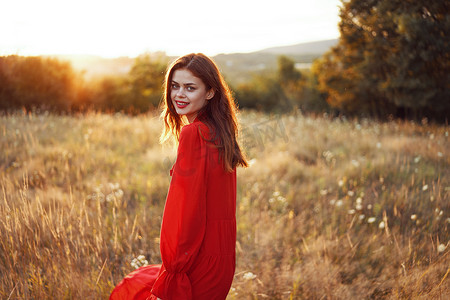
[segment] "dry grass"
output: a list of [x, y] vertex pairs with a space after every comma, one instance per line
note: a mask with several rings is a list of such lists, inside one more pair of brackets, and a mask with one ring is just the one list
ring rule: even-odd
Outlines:
[[[250, 168], [238, 170], [238, 216], [237, 271], [229, 299], [446, 299], [450, 297], [449, 279], [450, 165], [448, 127], [395, 121], [386, 123], [309, 117], [294, 112], [283, 116], [242, 112], [242, 142], [252, 164]], [[158, 141], [161, 124], [156, 116], [131, 117], [90, 113], [84, 116], [25, 115], [18, 114], [0, 117], [0, 187], [0, 299], [106, 299], [116, 283], [133, 268], [130, 263], [137, 255], [143, 255], [151, 263], [160, 263], [158, 238], [162, 211], [170, 177], [168, 172], [175, 158], [174, 149], [159, 146]]]

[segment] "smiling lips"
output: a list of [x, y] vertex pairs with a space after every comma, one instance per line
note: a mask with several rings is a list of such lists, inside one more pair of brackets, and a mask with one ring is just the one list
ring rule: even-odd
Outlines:
[[189, 103], [187, 102], [179, 101], [175, 101], [176, 104], [178, 108], [182, 108], [186, 107]]

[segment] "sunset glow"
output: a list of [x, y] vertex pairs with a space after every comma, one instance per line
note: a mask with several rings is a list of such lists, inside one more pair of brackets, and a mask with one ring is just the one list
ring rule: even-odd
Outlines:
[[326, 0], [306, 1], [302, 0], [254, 1], [242, 1], [234, 0], [219, 2], [202, 0], [188, 1], [160, 1], [142, 0], [120, 1], [92, 0], [68, 1], [46, 0], [39, 1], [27, 0], [16, 0], [3, 3], [0, 21], [0, 55], [16, 54], [23, 55], [62, 54], [92, 54], [106, 57], [135, 56], [147, 51], [164, 51], [169, 55], [179, 55], [189, 52], [202, 52], [209, 55], [224, 53], [254, 51], [270, 47], [337, 38], [339, 35], [337, 27], [340, 0]]

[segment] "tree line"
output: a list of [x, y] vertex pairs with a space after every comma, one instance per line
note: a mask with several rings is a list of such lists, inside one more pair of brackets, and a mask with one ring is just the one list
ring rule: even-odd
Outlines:
[[[450, 48], [447, 34], [450, 30], [449, 4], [445, 1], [431, 0], [342, 0], [339, 25], [340, 35], [339, 43], [320, 58], [315, 60], [311, 70], [298, 70], [293, 59], [287, 56], [279, 56], [277, 68], [253, 75], [251, 79], [231, 87], [240, 108], [282, 112], [297, 107], [306, 112], [340, 114], [382, 118], [399, 117], [419, 119], [425, 117], [445, 121], [450, 113]], [[157, 108], [161, 100], [165, 71], [170, 59], [162, 53], [146, 53], [136, 58], [133, 66], [125, 76], [112, 75], [86, 81], [80, 72], [75, 72], [70, 63], [51, 58], [11, 56], [0, 57], [0, 110], [5, 111], [19, 109], [46, 109], [60, 112], [94, 110], [139, 113]]]
[[62, 61], [55, 58], [11, 56], [0, 57], [0, 110], [9, 111], [20, 109], [31, 110], [48, 110], [56, 112], [81, 112], [89, 110], [110, 111], [123, 111], [127, 113], [142, 113], [157, 107], [161, 97], [161, 90], [168, 58], [161, 54], [143, 54], [135, 59], [135, 63], [126, 76], [118, 75], [103, 76], [86, 81], [81, 72], [76, 72], [69, 62]]
[[[0, 57], [0, 110], [9, 111], [20, 109], [31, 110], [49, 110], [57, 112], [74, 112], [90, 110], [111, 111], [122, 111], [128, 113], [142, 113], [157, 108], [160, 103], [162, 96], [165, 71], [170, 59], [162, 53], [152, 54], [147, 53], [137, 57], [129, 72], [125, 75], [113, 75], [100, 77], [89, 80], [85, 80], [82, 73], [75, 71], [69, 62], [61, 61], [55, 58], [11, 56]], [[309, 83], [312, 75], [303, 74], [294, 68], [295, 62], [286, 56], [279, 56], [278, 61], [278, 69], [254, 76], [246, 82], [231, 87], [240, 108], [282, 112], [300, 104], [299, 99], [306, 98], [311, 99], [314, 89]], [[307, 110], [315, 108], [320, 112], [326, 105], [325, 98], [320, 99], [316, 97], [312, 100], [306, 100], [301, 105]], [[309, 95], [304, 94], [308, 89]]]

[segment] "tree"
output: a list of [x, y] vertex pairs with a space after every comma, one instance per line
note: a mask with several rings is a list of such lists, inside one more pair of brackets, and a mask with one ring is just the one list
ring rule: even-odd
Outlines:
[[447, 1], [426, 0], [342, 0], [339, 28], [341, 36], [338, 45], [320, 59], [315, 62], [314, 69], [319, 81], [319, 88], [328, 95], [327, 101], [333, 106], [350, 113], [365, 113], [381, 116], [389, 114], [404, 115], [411, 117], [420, 117], [427, 116], [442, 117], [450, 112], [449, 78], [450, 74], [450, 52], [449, 41], [446, 35], [450, 29], [449, 5]]
[[285, 111], [290, 108], [285, 94], [277, 79], [272, 76], [255, 75], [250, 82], [241, 84], [237, 87], [236, 94], [236, 98], [240, 108], [248, 108], [266, 111], [275, 111], [280, 112]]
[[67, 110], [71, 105], [74, 100], [75, 89], [74, 82], [76, 75], [69, 62], [63, 62], [53, 58], [31, 57], [14, 56], [0, 57], [0, 108], [9, 110], [12, 109], [24, 108], [29, 110], [33, 108], [41, 108], [58, 111]]
[[296, 82], [300, 80], [302, 76], [300, 72], [295, 68], [295, 62], [290, 58], [284, 55], [280, 55], [277, 60], [278, 64], [278, 77], [281, 85], [282, 84], [288, 84], [292, 82]]
[[134, 64], [129, 73], [129, 77], [131, 92], [131, 101], [130, 105], [134, 106], [137, 109], [145, 111], [152, 107], [154, 108], [158, 106], [161, 99], [165, 73], [168, 60], [164, 53], [157, 53], [151, 54], [147, 53], [137, 57]]

